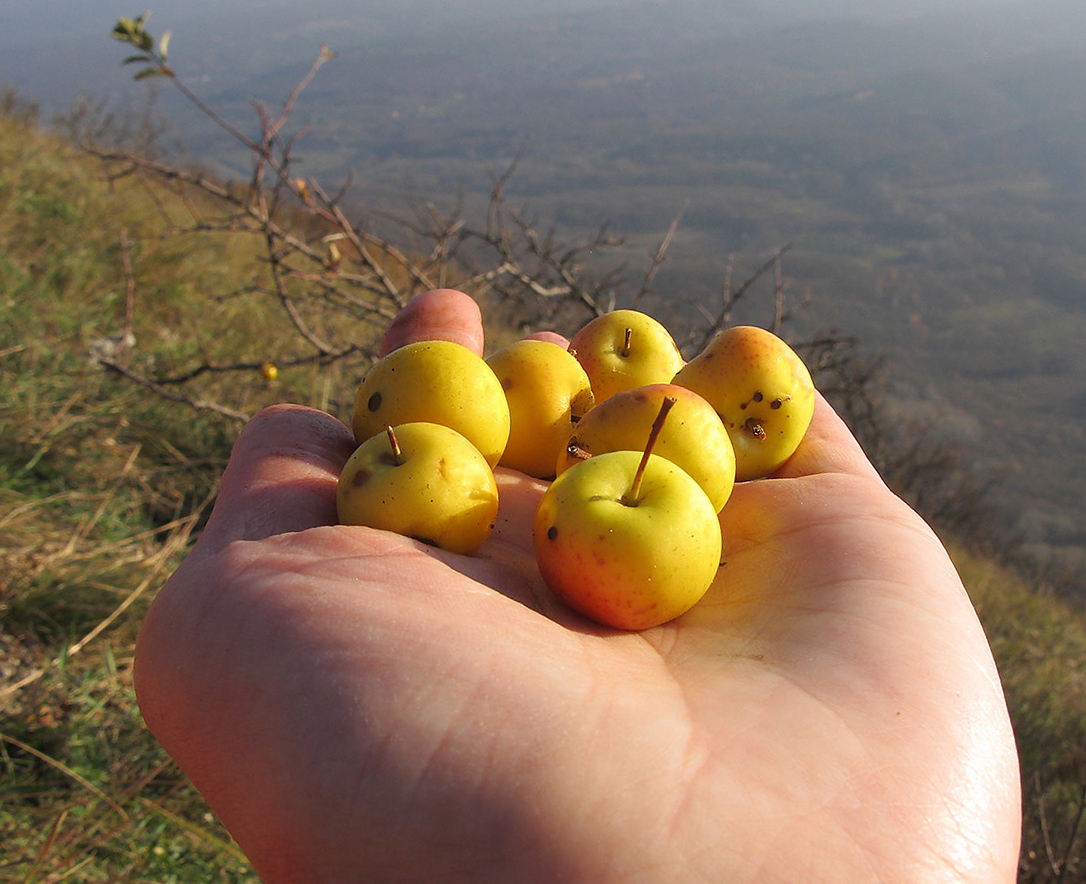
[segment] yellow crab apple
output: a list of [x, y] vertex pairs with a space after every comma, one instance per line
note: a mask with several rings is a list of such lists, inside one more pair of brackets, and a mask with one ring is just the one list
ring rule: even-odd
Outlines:
[[472, 554], [488, 538], [494, 526], [498, 507], [498, 492], [492, 469], [478, 450], [463, 435], [443, 425], [426, 422], [412, 422], [388, 428], [366, 440], [354, 452], [342, 470], [337, 487], [337, 511], [340, 524], [367, 526], [392, 531], [457, 553]]
[[643, 452], [628, 450], [603, 453], [577, 464], [559, 475], [542, 496], [533, 524], [533, 543], [541, 576], [554, 593], [571, 608], [604, 625], [627, 630], [639, 630], [661, 625], [686, 612], [704, 596], [718, 573], [722, 544], [721, 531], [715, 508], [699, 484], [671, 461], [652, 453], [652, 435]]
[[554, 475], [558, 452], [565, 447], [571, 428], [591, 408], [593, 400], [589, 378], [573, 355], [557, 344], [549, 341], [523, 339], [494, 353], [487, 361], [505, 391], [510, 413], [510, 435], [499, 464], [538, 478], [548, 478]]
[[591, 410], [573, 428], [559, 454], [555, 472], [560, 475], [575, 464], [592, 456], [616, 450], [641, 450], [665, 399], [669, 396], [675, 400], [652, 451], [676, 464], [699, 483], [719, 513], [732, 493], [735, 477], [735, 457], [730, 438], [717, 412], [703, 397], [691, 390], [674, 384], [653, 384], [616, 394]]
[[669, 332], [658, 320], [642, 312], [628, 309], [620, 309], [597, 317], [581, 328], [570, 341], [569, 348], [584, 368], [590, 380], [596, 403], [601, 403], [616, 393], [650, 384], [670, 381], [683, 364], [682, 356]]
[[693, 390], [705, 398], [718, 412], [731, 438], [736, 457], [736, 479], [740, 481], [763, 477], [773, 473], [793, 454], [806, 432], [814, 412], [815, 389], [810, 373], [803, 361], [787, 343], [770, 331], [755, 326], [738, 326], [722, 330], [705, 349], [675, 374], [673, 383]]
[[358, 386], [351, 425], [357, 442], [361, 443], [390, 425], [421, 421], [441, 424], [458, 431], [474, 444], [492, 467], [497, 464], [508, 441], [510, 418], [506, 396], [495, 374], [483, 359], [465, 346], [448, 341], [432, 340], [410, 343], [392, 351], [372, 365]]

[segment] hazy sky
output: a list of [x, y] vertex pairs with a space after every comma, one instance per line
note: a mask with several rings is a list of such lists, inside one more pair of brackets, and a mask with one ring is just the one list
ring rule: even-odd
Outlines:
[[675, 19], [694, 36], [710, 37], [740, 28], [744, 33], [817, 19], [862, 18], [882, 21], [931, 15], [965, 14], [954, 27], [975, 17], [978, 23], [1002, 19], [999, 10], [1045, 9], [1044, 16], [1059, 21], [1061, 9], [1079, 8], [1084, 0], [545, 0], [362, 0], [165, 0], [45, 0], [0, 0], [0, 86], [13, 88], [24, 97], [41, 102], [47, 111], [68, 108], [79, 94], [123, 96], [134, 95], [128, 74], [119, 67], [126, 51], [108, 38], [115, 19], [151, 8], [149, 28], [157, 37], [166, 29], [173, 30], [173, 57], [183, 75], [206, 64], [209, 53], [229, 62], [246, 74], [257, 75], [267, 61], [269, 45], [282, 54], [277, 61], [305, 63], [322, 41], [341, 51], [382, 42], [392, 46], [423, 36], [476, 30], [481, 26], [522, 18], [566, 16], [610, 10], [619, 18], [625, 8], [645, 5], [674, 11]]
[[177, 22], [205, 20], [211, 29], [217, 16], [240, 9], [256, 14], [290, 10], [300, 18], [316, 19], [330, 15], [373, 18], [383, 22], [421, 25], [436, 18], [446, 21], [548, 15], [564, 12], [614, 8], [619, 15], [623, 6], [649, 3], [661, 7], [746, 9], [762, 16], [768, 21], [846, 16], [904, 17], [951, 10], [986, 12], [1002, 7], [1036, 4], [1036, 0], [793, 0], [549, 0], [544, 5], [537, 0], [396, 0], [308, 0], [300, 4], [295, 0], [150, 0], [144, 5], [115, 0], [37, 0], [32, 4], [24, 0], [0, 0], [0, 44], [97, 31], [120, 16], [131, 16], [149, 7], [154, 21], [161, 27]]

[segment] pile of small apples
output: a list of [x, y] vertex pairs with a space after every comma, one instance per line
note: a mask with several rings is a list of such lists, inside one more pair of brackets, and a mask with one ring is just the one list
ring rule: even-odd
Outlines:
[[340, 523], [386, 529], [460, 554], [474, 554], [494, 529], [498, 508], [497, 465], [551, 481], [537, 507], [532, 539], [539, 570], [546, 584], [570, 607], [606, 626], [635, 630], [662, 624], [685, 612], [703, 597], [717, 575], [723, 545], [719, 517], [736, 483], [771, 475], [795, 452], [813, 416], [815, 393], [810, 373], [795, 352], [775, 334], [749, 325], [722, 330], [697, 357], [685, 364], [669, 331], [649, 314], [619, 309], [588, 322], [565, 347], [547, 340], [524, 339], [484, 359], [461, 344], [440, 340], [412, 342], [384, 356], [370, 368], [358, 387], [352, 422], [358, 447], [341, 473], [336, 496]]

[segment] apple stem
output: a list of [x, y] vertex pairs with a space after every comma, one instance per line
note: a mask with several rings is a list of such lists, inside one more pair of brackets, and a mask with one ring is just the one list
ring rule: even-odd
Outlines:
[[620, 354], [624, 358], [630, 355], [632, 335], [632, 329], [628, 327], [625, 328], [623, 345]]
[[636, 506], [639, 502], [642, 481], [649, 457], [657, 441], [667, 415], [676, 402], [675, 396], [664, 396], [660, 409], [651, 428], [644, 452], [635, 473], [630, 489], [622, 498], [622, 503], [628, 506]]
[[393, 457], [397, 466], [402, 466], [404, 462], [402, 452], [392, 426], [390, 425], [386, 427], [386, 434], [388, 438]]
[[582, 461], [590, 459], [591, 454], [579, 444], [579, 442], [575, 437], [570, 439], [566, 451], [568, 456], [577, 460]]

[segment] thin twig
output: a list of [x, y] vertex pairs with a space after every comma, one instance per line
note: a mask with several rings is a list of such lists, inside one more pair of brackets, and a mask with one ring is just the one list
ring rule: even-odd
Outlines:
[[671, 223], [653, 258], [651, 266], [645, 276], [641, 287], [633, 299], [634, 306], [638, 306], [649, 292], [659, 270], [663, 264], [668, 250], [683, 216], [689, 205], [689, 199], [682, 206]]
[[1059, 862], [1059, 868], [1056, 880], [1057, 884], [1061, 884], [1068, 868], [1076, 840], [1086, 812], [1086, 784], [1081, 784], [1080, 795], [1072, 826], [1067, 838], [1067, 842]]
[[497, 239], [502, 226], [501, 217], [501, 211], [503, 207], [503, 196], [505, 188], [513, 176], [527, 152], [531, 140], [526, 138], [522, 142], [517, 152], [502, 174], [493, 180], [487, 218], [485, 236], [490, 239]]
[[213, 401], [186, 396], [168, 389], [155, 381], [137, 374], [116, 361], [102, 357], [98, 357], [98, 362], [105, 367], [117, 373], [167, 400], [184, 404], [197, 410], [203, 410], [210, 411], [240, 422], [247, 422], [251, 416], [247, 413], [229, 408]]
[[734, 292], [724, 291], [724, 301], [720, 312], [714, 321], [704, 328], [699, 336], [695, 338], [695, 349], [699, 351], [705, 348], [714, 336], [729, 325], [732, 311], [736, 305], [751, 289], [758, 280], [767, 273], [777, 267], [782, 256], [793, 247], [794, 243], [787, 243], [745, 280]]
[[127, 230], [122, 229], [120, 237], [121, 258], [126, 287], [124, 323], [121, 334], [121, 343], [126, 344], [133, 339], [134, 306], [135, 298], [135, 280], [131, 258], [131, 253], [134, 243], [128, 238]]

